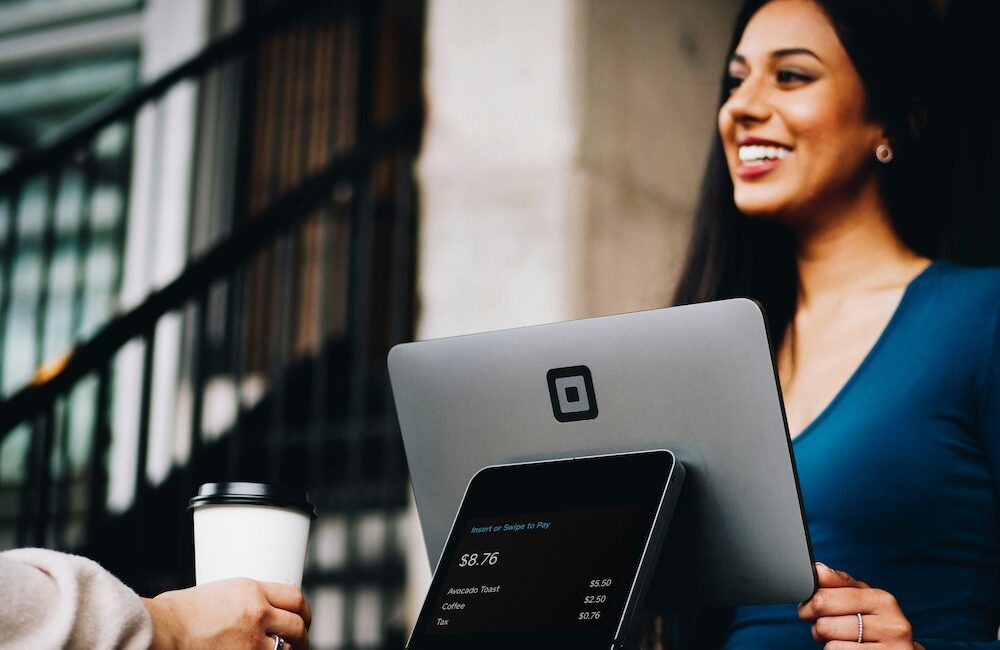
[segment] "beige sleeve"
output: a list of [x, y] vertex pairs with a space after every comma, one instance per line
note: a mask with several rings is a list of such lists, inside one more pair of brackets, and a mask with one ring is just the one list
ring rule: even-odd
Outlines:
[[136, 650], [149, 648], [152, 640], [152, 623], [147, 610], [138, 596], [98, 564], [85, 558], [44, 549], [24, 548], [0, 553], [0, 650], [83, 648], [121, 648]]

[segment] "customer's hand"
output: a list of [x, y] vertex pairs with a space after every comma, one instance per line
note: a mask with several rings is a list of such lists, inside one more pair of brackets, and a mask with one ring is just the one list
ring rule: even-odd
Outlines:
[[924, 650], [922, 645], [913, 641], [911, 625], [893, 595], [881, 589], [875, 589], [842, 571], [835, 571], [817, 562], [818, 589], [811, 599], [801, 604], [798, 609], [799, 618], [806, 621], [813, 621], [812, 636], [817, 642], [826, 643], [823, 650], [845, 650], [858, 648], [859, 625], [858, 614], [863, 616], [863, 642], [888, 650]]
[[235, 578], [210, 583], [183, 590], [166, 592], [152, 599], [143, 599], [153, 621], [154, 631], [153, 650], [208, 648], [220, 650], [273, 650], [276, 641], [269, 634], [279, 635], [292, 650], [308, 650], [307, 631], [311, 621], [311, 612], [301, 590], [287, 584], [256, 581], [244, 578]]

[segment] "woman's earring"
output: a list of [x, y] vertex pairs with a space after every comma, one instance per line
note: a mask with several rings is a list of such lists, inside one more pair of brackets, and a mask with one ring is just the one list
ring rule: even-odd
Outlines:
[[894, 152], [888, 144], [879, 144], [876, 150], [876, 157], [880, 163], [887, 164], [894, 158]]

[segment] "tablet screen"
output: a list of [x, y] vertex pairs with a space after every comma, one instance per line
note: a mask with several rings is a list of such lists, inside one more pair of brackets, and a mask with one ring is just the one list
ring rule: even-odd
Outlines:
[[410, 643], [410, 648], [479, 647], [502, 647], [555, 644], [559, 647], [569, 644], [607, 648], [614, 637], [672, 467], [672, 456], [666, 451], [488, 468], [478, 474], [469, 486]]

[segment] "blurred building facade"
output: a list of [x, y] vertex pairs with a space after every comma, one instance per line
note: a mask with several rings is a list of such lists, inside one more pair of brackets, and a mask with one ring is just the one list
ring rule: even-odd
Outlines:
[[93, 556], [143, 595], [193, 584], [189, 499], [202, 481], [249, 480], [305, 485], [317, 507], [304, 584], [317, 616], [311, 635], [316, 648], [400, 647], [403, 637], [405, 467], [385, 371], [385, 356], [392, 343], [412, 339], [416, 210], [412, 170], [421, 131], [420, 83], [424, 8], [420, 0], [358, 2], [205, 0], [25, 0], [0, 3], [0, 399], [0, 548], [38, 544]]

